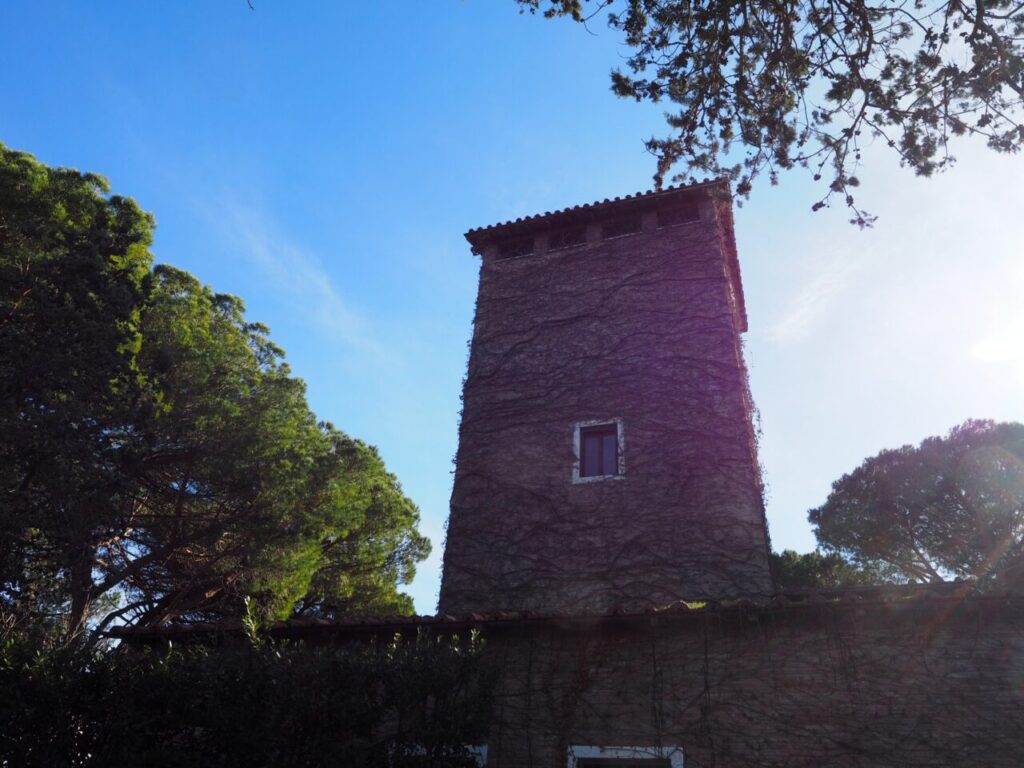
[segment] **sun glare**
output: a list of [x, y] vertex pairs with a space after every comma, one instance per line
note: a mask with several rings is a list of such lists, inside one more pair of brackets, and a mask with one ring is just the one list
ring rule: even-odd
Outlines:
[[1019, 336], [1013, 338], [1008, 334], [984, 338], [971, 348], [971, 354], [974, 358], [983, 362], [998, 363], [1009, 362], [1021, 358], [1024, 339]]
[[[1000, 317], [1000, 326], [990, 335], [983, 337], [971, 347], [971, 356], [980, 361], [988, 363], [1008, 363], [1018, 361], [1024, 365], [1024, 304], [1016, 302], [1008, 307], [1006, 316]], [[1019, 296], [1024, 290], [1024, 267], [1009, 275], [1010, 281], [1016, 289], [1010, 293]]]

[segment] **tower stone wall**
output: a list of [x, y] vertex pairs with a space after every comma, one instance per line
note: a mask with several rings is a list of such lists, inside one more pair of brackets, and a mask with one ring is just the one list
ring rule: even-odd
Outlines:
[[[439, 609], [443, 613], [518, 611], [565, 614], [639, 609], [684, 600], [770, 592], [767, 534], [740, 334], [746, 325], [727, 184], [715, 182], [565, 210], [467, 233], [474, 251], [482, 256], [478, 300], [464, 400]], [[596, 423], [617, 431], [617, 464], [602, 477], [581, 477], [581, 430]]]

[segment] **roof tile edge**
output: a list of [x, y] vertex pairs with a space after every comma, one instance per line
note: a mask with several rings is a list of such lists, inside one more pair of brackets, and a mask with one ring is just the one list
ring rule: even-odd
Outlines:
[[731, 189], [728, 179], [716, 178], [690, 184], [670, 186], [660, 190], [647, 190], [611, 199], [607, 198], [543, 213], [525, 216], [486, 226], [469, 229], [464, 235], [470, 244], [472, 253], [479, 255], [484, 243], [497, 237], [512, 235], [521, 235], [538, 228], [542, 224], [549, 225], [556, 219], [583, 215], [596, 217], [603, 213], [605, 209], [633, 202], [646, 202], [675, 196], [683, 193], [719, 186], [723, 188], [731, 200]]

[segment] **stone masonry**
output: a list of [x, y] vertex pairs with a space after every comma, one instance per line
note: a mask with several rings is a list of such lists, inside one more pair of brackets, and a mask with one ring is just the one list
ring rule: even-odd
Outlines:
[[590, 621], [506, 622], [487, 631], [490, 653], [501, 672], [488, 748], [488, 768], [564, 768], [577, 745], [628, 745], [681, 754], [686, 768], [938, 768], [961, 766], [1016, 768], [1024, 764], [1024, 616], [1021, 597], [930, 597], [908, 588], [888, 597], [882, 589], [792, 605], [672, 611], [658, 615], [596, 618]]

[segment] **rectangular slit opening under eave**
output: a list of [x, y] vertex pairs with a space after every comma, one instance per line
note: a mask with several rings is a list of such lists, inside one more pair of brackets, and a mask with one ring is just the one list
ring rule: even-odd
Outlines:
[[657, 215], [657, 222], [659, 228], [671, 227], [700, 220], [699, 203], [695, 200], [691, 200], [669, 207], [658, 210]]
[[602, 239], [610, 239], [627, 235], [639, 233], [642, 228], [642, 218], [640, 214], [636, 213], [623, 216], [606, 221], [602, 225]]
[[583, 244], [586, 240], [586, 228], [581, 226], [552, 231], [549, 235], [548, 242], [548, 251], [554, 251], [572, 247]]
[[501, 259], [513, 258], [530, 255], [534, 252], [534, 238], [531, 236], [509, 240], [502, 243], [498, 246], [498, 258]]

